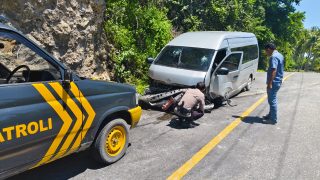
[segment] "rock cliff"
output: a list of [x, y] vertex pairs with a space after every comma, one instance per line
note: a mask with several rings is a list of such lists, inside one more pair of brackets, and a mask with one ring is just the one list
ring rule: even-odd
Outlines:
[[0, 7], [0, 14], [8, 19], [12, 25], [42, 46], [49, 52], [81, 76], [109, 80], [110, 78], [107, 66], [107, 43], [103, 27], [105, 8], [105, 0], [1, 0]]

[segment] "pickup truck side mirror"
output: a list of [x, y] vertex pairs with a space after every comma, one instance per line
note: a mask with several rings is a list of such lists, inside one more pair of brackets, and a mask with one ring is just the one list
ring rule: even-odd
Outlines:
[[71, 70], [64, 70], [64, 79], [62, 80], [67, 81], [73, 81], [73, 74]]
[[152, 64], [154, 62], [154, 58], [149, 57], [148, 59], [147, 57], [147, 62], [148, 64]]
[[69, 90], [70, 88], [70, 82], [73, 81], [73, 76], [72, 71], [68, 70], [64, 70], [64, 78], [62, 82], [62, 86], [63, 86], [65, 90]]
[[218, 69], [216, 73], [218, 75], [228, 75], [229, 73], [229, 69], [224, 67], [222, 67]]

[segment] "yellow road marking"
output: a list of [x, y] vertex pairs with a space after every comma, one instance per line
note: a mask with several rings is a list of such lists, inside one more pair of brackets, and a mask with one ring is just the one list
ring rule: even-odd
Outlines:
[[[84, 96], [80, 90], [79, 92], [79, 90], [75, 83], [72, 82], [71, 85], [71, 91], [78, 100], [82, 104], [84, 109], [87, 111], [88, 117], [83, 127], [82, 132], [77, 138], [76, 142], [82, 142], [87, 132], [91, 126], [95, 116], [95, 112], [94, 110], [88, 101]], [[79, 148], [80, 144], [74, 143], [71, 149]]]
[[63, 122], [63, 124], [57, 136], [56, 136], [48, 150], [40, 162], [39, 162], [34, 166], [32, 168], [39, 166], [45, 163], [49, 160], [50, 160], [53, 155], [57, 149], [63, 138], [67, 132], [71, 124], [72, 120], [68, 113], [64, 110], [63, 106], [58, 102], [52, 94], [47, 88], [44, 84], [32, 84], [35, 88], [41, 95], [45, 100], [54, 110], [58, 115]]
[[[76, 121], [66, 140], [65, 139], [64, 143], [57, 154], [56, 154], [54, 158], [53, 158], [48, 162], [51, 162], [61, 157], [66, 151], [72, 142], [76, 135], [79, 131], [81, 127], [82, 123], [82, 113], [78, 106], [69, 95], [63, 88], [60, 84], [61, 83], [49, 83], [49, 84], [56, 92], [59, 96], [70, 109], [74, 114], [76, 117]], [[77, 138], [76, 142], [73, 143], [77, 144], [79, 144], [81, 143]], [[75, 149], [70, 149], [71, 151]]]
[[[185, 175], [196, 165], [211, 151], [215, 148], [215, 146], [219, 144], [222, 140], [234, 130], [242, 121], [246, 117], [253, 111], [263, 102], [267, 99], [267, 95], [265, 95], [262, 97], [255, 103], [244, 112], [243, 112], [239, 118], [237, 118], [232, 122], [216, 136], [207, 144], [202, 148], [190, 159], [177, 170], [170, 176], [166, 179], [171, 180], [180, 179]], [[292, 73], [284, 78], [284, 81], [288, 78], [294, 74], [295, 73]]]
[[285, 81], [290, 77], [296, 73], [292, 73], [290, 74], [285, 77], [284, 77], [283, 81]]

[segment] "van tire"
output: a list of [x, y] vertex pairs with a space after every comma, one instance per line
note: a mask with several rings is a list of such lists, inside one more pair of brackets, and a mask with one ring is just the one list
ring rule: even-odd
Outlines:
[[218, 97], [214, 99], [213, 102], [215, 106], [215, 107], [219, 107], [222, 106], [225, 100], [223, 97]]
[[93, 157], [98, 161], [105, 164], [111, 164], [117, 161], [122, 158], [125, 154], [129, 143], [129, 129], [127, 123], [122, 119], [115, 119], [110, 122], [104, 126], [104, 127], [100, 132], [95, 142], [94, 141], [93, 152]]
[[252, 82], [253, 80], [251, 75], [248, 80], [248, 82], [246, 86], [245, 87], [245, 91], [250, 91], [250, 90], [252, 86]]

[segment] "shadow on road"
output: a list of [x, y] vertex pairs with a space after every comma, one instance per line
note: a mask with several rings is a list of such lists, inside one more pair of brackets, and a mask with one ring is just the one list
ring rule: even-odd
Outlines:
[[69, 179], [78, 175], [82, 173], [88, 169], [99, 169], [105, 167], [105, 165], [98, 163], [92, 157], [90, 153], [90, 151], [84, 151], [82, 152], [76, 153], [63, 158], [53, 162], [25, 172], [9, 178], [9, 180], [42, 179], [50, 180], [63, 179]]
[[157, 116], [157, 120], [166, 121], [166, 120], [170, 120], [174, 115], [175, 114], [165, 112], [162, 116], [158, 117]]
[[171, 120], [167, 126], [168, 126], [175, 129], [185, 129], [194, 128], [200, 125], [200, 124], [197, 123], [193, 121], [190, 123], [183, 121], [182, 121], [177, 117], [176, 117], [172, 119]]
[[244, 118], [243, 118], [240, 116], [233, 115], [232, 117], [237, 118], [241, 118], [241, 119], [244, 123], [255, 124], [253, 123], [257, 123], [266, 124], [263, 122], [263, 118], [256, 116], [248, 116]]

